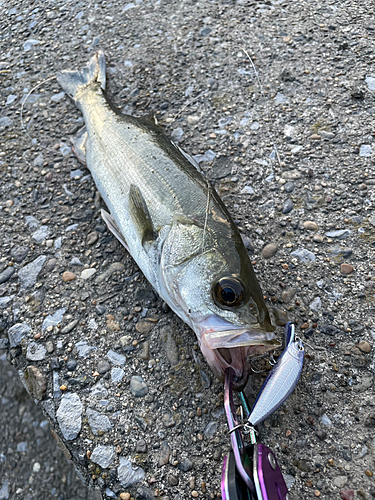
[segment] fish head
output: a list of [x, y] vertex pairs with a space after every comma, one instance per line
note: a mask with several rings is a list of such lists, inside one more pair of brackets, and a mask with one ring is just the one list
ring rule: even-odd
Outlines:
[[164, 283], [168, 284], [167, 297], [174, 299], [168, 302], [174, 311], [190, 325], [197, 335], [201, 350], [212, 370], [220, 380], [224, 380], [226, 369], [230, 367], [234, 370], [234, 390], [242, 390], [246, 384], [250, 373], [248, 356], [257, 355], [276, 348], [280, 345], [273, 332], [274, 331], [264, 299], [247, 254], [241, 267], [239, 258], [228, 261], [217, 248], [212, 248], [199, 253], [177, 265], [164, 266]]

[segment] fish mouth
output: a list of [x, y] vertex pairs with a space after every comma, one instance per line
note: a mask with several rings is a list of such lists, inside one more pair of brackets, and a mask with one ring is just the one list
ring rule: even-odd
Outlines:
[[210, 317], [199, 323], [199, 328], [200, 348], [212, 370], [219, 380], [224, 381], [225, 372], [228, 368], [232, 368], [234, 372], [233, 390], [240, 391], [246, 386], [250, 373], [250, 366], [247, 358], [275, 349], [280, 346], [274, 333], [263, 330], [261, 328], [243, 327], [227, 322], [217, 317], [214, 318]]

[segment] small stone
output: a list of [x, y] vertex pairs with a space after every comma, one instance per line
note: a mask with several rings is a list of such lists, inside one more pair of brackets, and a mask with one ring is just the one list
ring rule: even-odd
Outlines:
[[138, 441], [136, 445], [136, 452], [141, 453], [146, 453], [147, 451], [147, 445], [145, 440], [142, 439]]
[[62, 384], [59, 388], [61, 391], [65, 391], [69, 388], [67, 386], [63, 384], [63, 386]]
[[371, 157], [372, 153], [372, 146], [368, 144], [364, 144], [360, 146], [359, 156], [364, 157]]
[[104, 433], [109, 431], [113, 427], [108, 417], [92, 409], [88, 408], [86, 411], [86, 413], [90, 427], [94, 435], [99, 436], [103, 435]]
[[292, 254], [291, 255], [298, 258], [304, 263], [315, 261], [316, 258], [314, 253], [304, 248], [300, 248], [290, 253]]
[[42, 243], [48, 236], [50, 234], [50, 230], [48, 226], [44, 225], [42, 225], [39, 229], [32, 234], [32, 239], [38, 244]]
[[174, 476], [175, 475], [172, 475], [168, 476], [168, 481], [171, 486], [177, 486], [179, 482], [179, 481], [178, 477]]
[[90, 459], [93, 462], [97, 464], [101, 467], [105, 469], [109, 467], [115, 458], [116, 456], [114, 447], [110, 446], [98, 445], [91, 454]]
[[5, 268], [5, 270], [0, 273], [0, 284], [5, 282], [14, 274], [15, 270], [16, 269], [12, 266], [8, 266], [10, 267]]
[[282, 212], [283, 214], [287, 214], [291, 212], [292, 211], [294, 206], [292, 200], [288, 198], [288, 199], [285, 200], [282, 207]]
[[310, 326], [308, 322], [304, 323], [303, 323], [300, 328], [302, 329], [300, 330], [303, 330], [309, 328], [309, 326]]
[[141, 397], [145, 396], [148, 392], [148, 387], [141, 376], [134, 376], [131, 378], [130, 385], [130, 389], [134, 397]]
[[296, 288], [289, 288], [291, 289], [284, 290], [281, 295], [281, 297], [284, 303], [290, 303], [296, 293]]
[[46, 349], [43, 345], [36, 343], [38, 342], [31, 341], [30, 343], [29, 341], [27, 348], [26, 357], [28, 360], [35, 361], [40, 361], [44, 359], [46, 354]]
[[131, 497], [130, 493], [124, 492], [120, 494], [120, 499], [123, 500], [130, 500], [131, 498]]
[[187, 472], [193, 469], [193, 464], [190, 459], [186, 458], [185, 458], [177, 465], [178, 469], [184, 472]]
[[106, 308], [105, 307], [101, 305], [97, 305], [95, 308], [96, 313], [100, 316], [102, 315], [106, 312]]
[[196, 490], [193, 490], [192, 493], [191, 493], [194, 498], [196, 498], [200, 495], [199, 494]]
[[311, 135], [310, 138], [312, 140], [321, 140], [321, 135], [315, 133]]
[[216, 432], [218, 427], [218, 423], [213, 421], [211, 422], [209, 422], [204, 430], [203, 434], [209, 437], [213, 437], [214, 436]]
[[340, 272], [343, 274], [347, 275], [352, 273], [354, 269], [352, 265], [346, 263], [342, 263], [340, 267]]
[[21, 282], [21, 289], [26, 289], [31, 287], [35, 284], [37, 277], [41, 270], [43, 266], [47, 256], [41, 255], [36, 259], [22, 268], [18, 272], [18, 277]]
[[87, 341], [80, 341], [75, 344], [75, 346], [76, 348], [80, 357], [86, 358], [89, 354], [92, 351], [96, 351], [97, 349], [97, 347], [92, 346], [88, 345]]
[[284, 186], [284, 191], [287, 193], [291, 193], [294, 189], [295, 186], [293, 182], [287, 182]]
[[146, 341], [142, 343], [142, 349], [140, 354], [140, 358], [144, 360], [148, 360], [150, 357], [150, 346], [149, 341]]
[[327, 436], [327, 432], [323, 430], [318, 430], [316, 431], [316, 435], [322, 442]]
[[358, 347], [362, 352], [367, 354], [370, 353], [371, 349], [372, 349], [370, 345], [367, 341], [361, 341], [358, 343]]
[[158, 465], [160, 467], [164, 466], [164, 465], [168, 464], [171, 452], [171, 450], [167, 442], [165, 441], [163, 441], [161, 445], [159, 458]]
[[340, 496], [342, 500], [354, 500], [354, 491], [350, 489], [346, 490], [342, 489], [341, 491], [340, 489]]
[[76, 438], [79, 433], [81, 429], [81, 417], [83, 409], [83, 406], [77, 393], [67, 393], [62, 396], [61, 402], [56, 414], [58, 422], [60, 426], [61, 431], [63, 435], [66, 440], [72, 440]]
[[303, 225], [305, 229], [314, 231], [318, 230], [318, 226], [316, 222], [310, 221], [305, 221], [303, 224]]
[[49, 328], [50, 327], [56, 326], [60, 324], [63, 318], [63, 316], [66, 310], [65, 308], [61, 308], [61, 309], [56, 310], [54, 314], [50, 315], [47, 316], [44, 320], [42, 324], [42, 330], [43, 332]]
[[326, 414], [323, 414], [320, 418], [320, 420], [323, 425], [331, 427], [333, 425], [332, 422]]
[[9, 327], [8, 334], [10, 346], [11, 347], [16, 347], [20, 345], [21, 343], [22, 338], [24, 338], [30, 331], [31, 333], [31, 327], [26, 323], [17, 323], [10, 328]]
[[110, 370], [111, 368], [110, 364], [106, 361], [104, 360], [102, 360], [98, 362], [97, 366], [97, 370], [99, 373], [100, 374], [104, 374]]
[[272, 308], [272, 309], [275, 319], [276, 325], [281, 326], [285, 326], [287, 323], [289, 321], [287, 312], [277, 307]]
[[321, 494], [319, 490], [314, 490], [314, 494], [316, 497], [320, 497]]
[[96, 231], [92, 231], [94, 232], [89, 233], [86, 239], [86, 245], [94, 245], [98, 240], [98, 233]]
[[54, 346], [52, 341], [47, 341], [45, 346], [46, 346], [47, 353], [49, 353], [50, 354], [54, 352]]
[[341, 488], [345, 485], [347, 481], [347, 477], [345, 476], [338, 476], [334, 478], [333, 483], [336, 487]]
[[134, 470], [130, 461], [120, 456], [120, 464], [117, 469], [118, 478], [122, 486], [125, 488], [129, 487], [134, 484], [143, 480], [145, 476], [145, 473], [143, 469], [139, 467], [135, 467]]
[[[108, 357], [109, 361], [118, 366], [123, 367], [125, 366], [126, 359], [123, 355], [111, 350], [107, 352], [107, 359]], [[100, 373], [99, 369], [98, 370]]]
[[20, 263], [24, 260], [27, 255], [29, 251], [29, 248], [24, 246], [20, 246], [16, 245], [18, 246], [13, 247], [10, 254], [12, 259], [16, 262], [19, 263]]
[[373, 477], [374, 473], [370, 470], [365, 470], [365, 474], [369, 477]]
[[274, 256], [276, 253], [278, 249], [277, 245], [272, 243], [268, 244], [263, 248], [261, 256], [265, 259], [268, 259]]
[[78, 319], [71, 322], [63, 328], [61, 330], [61, 334], [65, 334], [69, 333], [76, 327], [79, 322], [79, 320]]
[[315, 234], [313, 237], [313, 241], [317, 243], [323, 243], [324, 239], [324, 237], [318, 234]]
[[142, 319], [138, 321], [136, 325], [136, 329], [139, 333], [144, 334], [149, 334], [153, 327], [155, 326], [154, 323], [150, 322], [145, 319]]
[[111, 369], [111, 380], [114, 384], [115, 383], [121, 382], [125, 374], [124, 370], [122, 368], [118, 368], [116, 367]]
[[68, 359], [67, 364], [66, 362], [66, 367], [68, 371], [74, 371], [76, 369], [77, 365], [77, 361], [74, 359]]
[[26, 368], [24, 375], [24, 379], [27, 390], [31, 397], [35, 398], [41, 401], [46, 392], [47, 385], [45, 376], [36, 366], [31, 365]]
[[318, 313], [320, 310], [322, 305], [321, 303], [321, 299], [320, 297], [316, 297], [310, 304], [309, 306], [312, 311], [316, 313]]
[[96, 277], [95, 282], [97, 283], [101, 283], [108, 280], [115, 272], [119, 273], [123, 272], [125, 268], [124, 264], [119, 262], [115, 262], [110, 265], [103, 273]]
[[69, 271], [65, 271], [62, 276], [63, 281], [65, 282], [72, 281], [76, 279], [75, 275], [71, 272]]
[[325, 234], [327, 237], [332, 238], [344, 239], [348, 237], [351, 233], [351, 230], [347, 229], [342, 229], [344, 230], [335, 230], [327, 232]]
[[93, 276], [97, 271], [97, 269], [93, 268], [89, 268], [84, 270], [83, 270], [81, 274], [81, 279], [86, 280]]

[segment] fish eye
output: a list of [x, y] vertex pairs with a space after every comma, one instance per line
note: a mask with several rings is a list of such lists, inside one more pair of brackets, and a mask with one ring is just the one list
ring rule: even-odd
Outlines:
[[231, 308], [240, 306], [243, 302], [244, 298], [244, 288], [240, 280], [234, 277], [225, 277], [216, 282], [213, 288], [213, 297], [216, 304], [220, 307], [227, 307]]

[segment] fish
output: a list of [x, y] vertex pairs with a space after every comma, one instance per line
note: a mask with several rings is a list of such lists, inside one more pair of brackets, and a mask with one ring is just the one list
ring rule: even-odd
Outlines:
[[289, 322], [285, 328], [285, 348], [265, 380], [250, 413], [248, 417], [248, 421], [251, 425], [256, 426], [277, 410], [293, 392], [301, 376], [303, 366], [305, 351], [302, 340], [295, 341], [295, 326]]
[[85, 127], [74, 141], [73, 149], [78, 158], [87, 165], [99, 192], [110, 212], [102, 210], [102, 216], [110, 230], [128, 251], [156, 292], [182, 320], [186, 322], [196, 334], [202, 353], [214, 373], [220, 380], [224, 380], [225, 370], [231, 367], [235, 373], [234, 390], [241, 390], [246, 384], [250, 373], [248, 357], [273, 349], [279, 345], [262, 292], [240, 234], [223, 202], [190, 155], [174, 144], [151, 117], [135, 117], [123, 114], [111, 103], [106, 94], [106, 66], [104, 53], [99, 50], [81, 70], [62, 70], [56, 75], [60, 86], [73, 100], [84, 116]]

